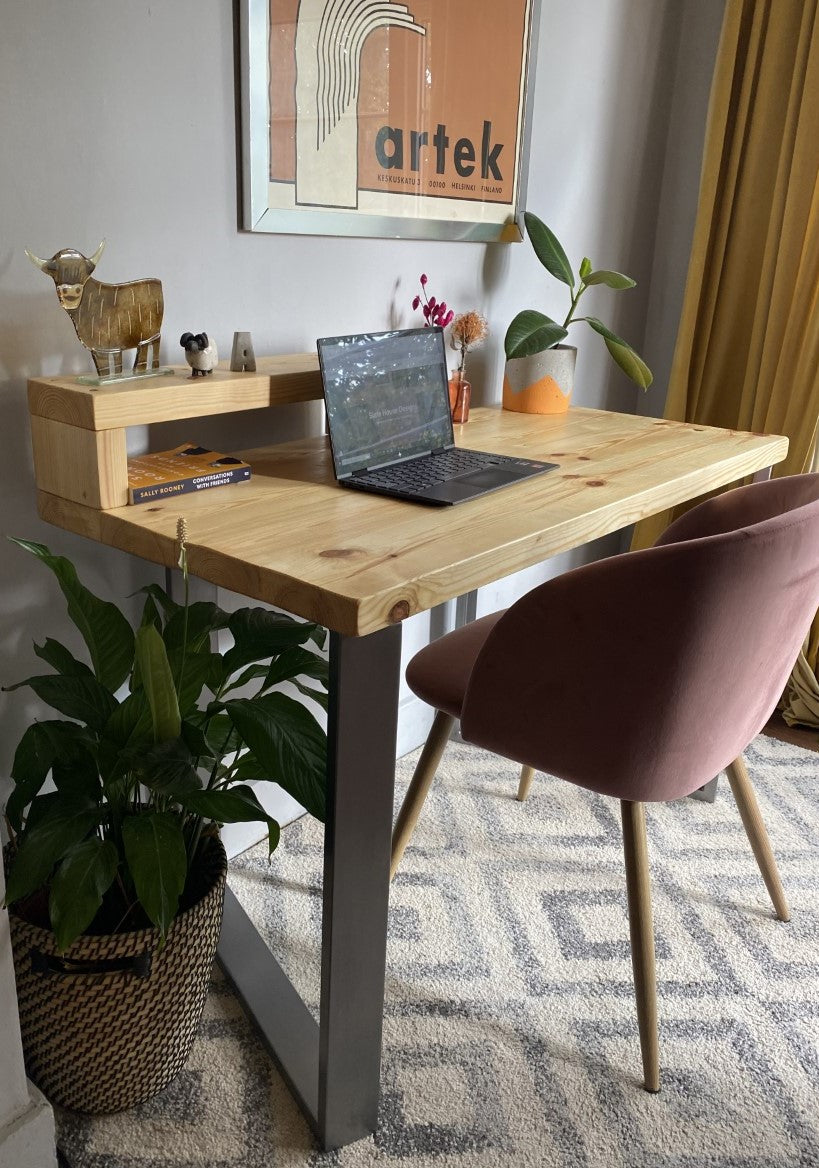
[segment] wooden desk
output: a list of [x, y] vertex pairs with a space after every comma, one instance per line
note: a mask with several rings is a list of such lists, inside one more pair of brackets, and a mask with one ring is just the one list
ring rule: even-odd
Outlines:
[[177, 516], [188, 520], [190, 571], [206, 580], [323, 623], [331, 630], [331, 676], [328, 722], [328, 817], [326, 826], [320, 1023], [318, 1027], [232, 895], [228, 894], [219, 958], [325, 1147], [341, 1146], [374, 1130], [377, 1118], [401, 630], [402, 619], [558, 553], [619, 529], [643, 517], [773, 465], [786, 457], [787, 440], [582, 409], [546, 419], [479, 408], [457, 438], [468, 446], [556, 461], [560, 469], [455, 508], [431, 509], [336, 487], [324, 437], [244, 453], [255, 474], [250, 483], [148, 505], [101, 510], [41, 491], [38, 510], [47, 521], [163, 565], [174, 566]]

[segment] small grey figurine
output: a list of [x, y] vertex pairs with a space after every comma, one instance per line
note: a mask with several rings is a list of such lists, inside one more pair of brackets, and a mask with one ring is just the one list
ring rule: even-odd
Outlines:
[[180, 338], [180, 344], [185, 351], [186, 360], [192, 371], [191, 377], [210, 375], [218, 361], [218, 356], [216, 342], [210, 341], [206, 333], [193, 334], [186, 331]]

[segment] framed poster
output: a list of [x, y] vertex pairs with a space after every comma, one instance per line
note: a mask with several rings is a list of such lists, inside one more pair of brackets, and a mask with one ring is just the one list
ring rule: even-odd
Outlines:
[[258, 0], [241, 0], [241, 62], [244, 228], [257, 231], [427, 239], [519, 240], [526, 181], [526, 164], [539, 0]]

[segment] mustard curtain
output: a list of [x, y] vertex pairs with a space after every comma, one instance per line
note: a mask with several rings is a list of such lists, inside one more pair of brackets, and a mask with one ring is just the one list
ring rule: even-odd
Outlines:
[[[664, 417], [696, 423], [788, 435], [790, 442], [788, 458], [773, 470], [776, 475], [800, 473], [811, 467], [819, 419], [819, 12], [819, 0], [727, 0], [710, 101], [698, 207], [683, 306]], [[800, 659], [801, 684], [815, 698], [815, 724], [819, 725], [819, 615]], [[640, 523], [635, 533], [633, 547], [650, 546], [675, 515], [669, 510]]]

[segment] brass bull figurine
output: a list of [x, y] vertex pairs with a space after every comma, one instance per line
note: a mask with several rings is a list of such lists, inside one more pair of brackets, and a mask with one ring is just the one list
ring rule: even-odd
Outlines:
[[39, 269], [54, 279], [60, 303], [71, 319], [80, 342], [90, 351], [98, 374], [103, 377], [122, 374], [122, 351], [135, 348], [134, 372], [158, 368], [161, 325], [164, 307], [161, 280], [150, 278], [119, 284], [107, 284], [91, 278], [105, 245], [104, 240], [91, 257], [87, 258], [74, 249], [62, 249], [47, 261], [26, 250], [26, 255]]

